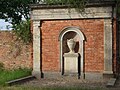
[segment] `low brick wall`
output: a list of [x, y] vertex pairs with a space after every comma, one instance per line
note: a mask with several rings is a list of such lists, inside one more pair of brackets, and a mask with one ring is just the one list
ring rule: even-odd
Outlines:
[[17, 40], [17, 37], [10, 31], [0, 31], [0, 63], [3, 63], [5, 68], [8, 69], [24, 68], [32, 68], [32, 60], [31, 53], [32, 55], [31, 51], [32, 45], [26, 45], [19, 40]]

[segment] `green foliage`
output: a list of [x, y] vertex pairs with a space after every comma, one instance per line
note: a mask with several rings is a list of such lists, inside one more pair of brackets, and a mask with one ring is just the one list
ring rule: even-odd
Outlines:
[[1, 19], [5, 19], [7, 21], [12, 22], [10, 23], [15, 24], [20, 23], [20, 22], [22, 19], [23, 16], [26, 20], [27, 19], [29, 18], [29, 8], [28, 3], [30, 3], [30, 0], [0, 0], [0, 17]]
[[[30, 18], [30, 13], [29, 4], [33, 4], [39, 2], [46, 4], [50, 4], [51, 6], [51, 4], [62, 5], [67, 5], [70, 9], [70, 7], [74, 7], [79, 11], [83, 11], [85, 7], [87, 2], [89, 2], [96, 1], [96, 0], [4, 0], [0, 0], [0, 17], [1, 19], [5, 19], [7, 21], [11, 22], [11, 24], [17, 24], [21, 22], [23, 17], [27, 20], [28, 19]], [[107, 1], [105, 0], [97, 0], [99, 3], [100, 2]], [[120, 1], [120, 0], [115, 0], [118, 2], [116, 3], [119, 3]], [[110, 1], [116, 1], [114, 0], [112, 0]]]
[[16, 35], [17, 35], [18, 39], [19, 39], [23, 40], [24, 44], [25, 42], [26, 44], [31, 42], [32, 41], [32, 37], [30, 29], [30, 20], [26, 20], [28, 21], [22, 21], [18, 24], [13, 25], [13, 30]]
[[[29, 4], [34, 3], [37, 1], [35, 0], [0, 0], [0, 19], [6, 19], [4, 20], [9, 22], [13, 25], [12, 29], [13, 28], [15, 33], [18, 37], [18, 38], [22, 39], [25, 43], [29, 43], [31, 40], [30, 26], [30, 22], [28, 20], [30, 17], [30, 13]], [[23, 21], [22, 19], [24, 18], [26, 20], [28, 21]]]
[[53, 4], [62, 5], [67, 5], [69, 7], [67, 8], [75, 7], [77, 11], [82, 12], [83, 12], [87, 2], [89, 1], [87, 0], [45, 0], [43, 1], [47, 4], [51, 4], [49, 5]]
[[0, 85], [5, 85], [5, 82], [16, 79], [30, 75], [31, 75], [31, 69], [28, 69], [24, 68], [26, 69], [22, 69], [10, 70], [12, 71], [8, 70], [2, 70], [0, 73]]
[[[59, 5], [64, 5], [68, 6], [69, 10], [72, 7], [76, 8], [77, 11], [82, 12], [83, 12], [87, 3], [91, 1], [92, 3], [92, 0], [5, 0], [0, 0], [0, 19], [5, 19], [5, 20], [10, 22], [13, 26], [14, 31], [16, 35], [26, 43], [30, 42], [31, 40], [30, 25], [28, 21], [26, 22], [22, 21], [23, 17], [26, 21], [27, 20], [30, 18], [30, 11], [29, 4], [34, 4], [38, 2], [39, 2], [50, 5], [54, 4]], [[119, 4], [120, 0], [117, 0], [117, 4], [118, 2]], [[102, 1], [102, 2], [105, 0], [97, 0], [98, 1]], [[95, 0], [93, 0], [93, 1], [97, 1]], [[120, 11], [119, 9], [118, 12]], [[115, 0], [111, 0], [113, 1]]]
[[88, 0], [0, 0], [0, 17], [1, 19], [5, 19], [5, 20], [10, 22], [12, 24], [19, 24], [22, 20], [22, 18], [25, 18], [26, 20], [30, 18], [30, 13], [29, 4], [33, 4], [39, 2], [37, 1], [47, 4], [58, 4], [56, 5], [62, 4], [77, 7], [75, 8], [80, 8], [80, 10], [84, 8], [85, 4]]

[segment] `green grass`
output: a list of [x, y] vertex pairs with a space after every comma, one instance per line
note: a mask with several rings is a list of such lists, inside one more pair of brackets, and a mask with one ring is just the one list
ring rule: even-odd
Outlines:
[[5, 85], [5, 82], [16, 79], [30, 75], [31, 75], [31, 70], [29, 69], [17, 69], [15, 70], [10, 70], [12, 71], [8, 70], [0, 70], [0, 85]]

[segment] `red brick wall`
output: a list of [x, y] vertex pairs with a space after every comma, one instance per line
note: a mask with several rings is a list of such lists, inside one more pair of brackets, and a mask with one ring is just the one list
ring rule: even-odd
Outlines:
[[16, 40], [16, 36], [10, 31], [0, 31], [0, 63], [3, 63], [5, 68], [6, 69], [10, 69], [25, 68], [32, 68], [32, 62], [31, 53], [32, 55], [31, 51], [32, 45], [28, 44], [30, 45], [26, 45], [21, 42], [22, 41]]
[[81, 30], [85, 36], [86, 40], [84, 42], [84, 53], [85, 67], [85, 71], [100, 72], [102, 72], [104, 69], [104, 20], [102, 19], [97, 19], [95, 20], [92, 19], [88, 20], [62, 20], [48, 21], [44, 21], [43, 20], [41, 29], [42, 37], [42, 67], [43, 71], [59, 71], [60, 69], [60, 63], [59, 59], [60, 55], [59, 51], [60, 48], [58, 38], [60, 33], [62, 29], [68, 26], [76, 26], [81, 28]]

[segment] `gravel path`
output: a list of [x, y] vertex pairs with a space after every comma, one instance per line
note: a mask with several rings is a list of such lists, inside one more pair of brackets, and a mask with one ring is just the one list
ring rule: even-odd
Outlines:
[[99, 90], [120, 90], [120, 77], [117, 81], [115, 87], [107, 88], [106, 85], [108, 81], [107, 80], [101, 81], [91, 81], [78, 79], [74, 77], [63, 77], [59, 78], [50, 78], [52, 79], [48, 78], [40, 79], [41, 80], [35, 79], [30, 81], [23, 84], [21, 85], [25, 86], [40, 87], [75, 87], [90, 88], [88, 89], [92, 88], [91, 89], [95, 88], [99, 88]]

